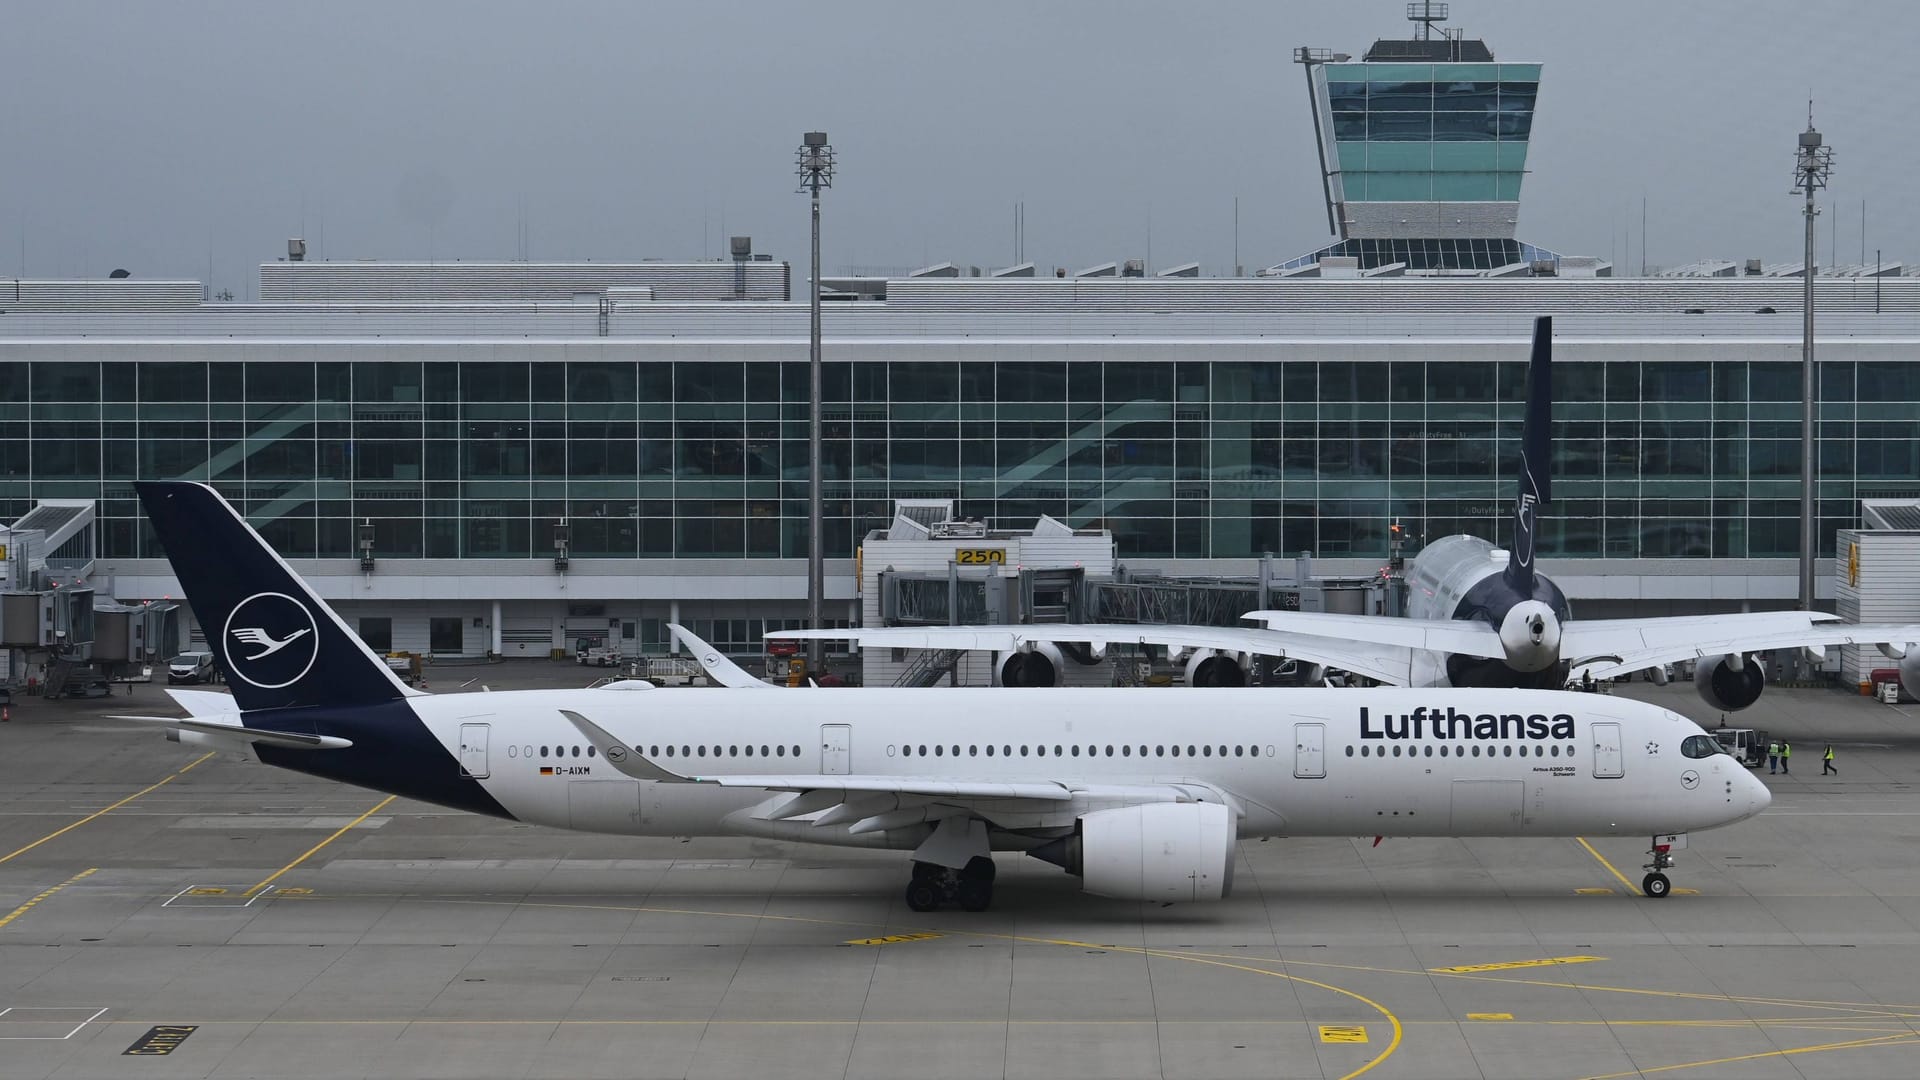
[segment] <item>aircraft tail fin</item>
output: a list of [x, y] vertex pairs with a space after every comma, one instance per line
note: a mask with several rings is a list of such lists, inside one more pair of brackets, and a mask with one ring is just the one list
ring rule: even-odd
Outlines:
[[1532, 596], [1539, 507], [1551, 501], [1552, 381], [1551, 377], [1552, 317], [1536, 317], [1526, 384], [1526, 400], [1523, 426], [1521, 470], [1514, 508], [1514, 533], [1505, 577], [1523, 595]]
[[198, 482], [135, 482], [137, 492], [225, 679], [234, 703], [246, 711], [314, 705], [365, 706], [415, 695], [339, 618], [214, 489]]

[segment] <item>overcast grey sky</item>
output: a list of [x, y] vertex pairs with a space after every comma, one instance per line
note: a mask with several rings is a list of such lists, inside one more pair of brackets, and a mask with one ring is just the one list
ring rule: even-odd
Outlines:
[[[0, 273], [95, 277], [121, 266], [142, 277], [195, 277], [250, 296], [258, 263], [283, 254], [285, 237], [305, 233], [314, 258], [516, 258], [523, 215], [532, 259], [717, 257], [728, 233], [752, 234], [758, 250], [805, 265], [806, 200], [794, 192], [791, 155], [804, 129], [825, 128], [843, 160], [826, 208], [826, 270], [899, 269], [947, 259], [990, 267], [1013, 261], [1012, 206], [1026, 203], [1026, 255], [1046, 268], [1148, 256], [1155, 268], [1198, 259], [1210, 275], [1231, 269], [1237, 195], [1241, 260], [1250, 270], [1306, 252], [1328, 239], [1297, 44], [1360, 54], [1375, 37], [1406, 35], [1402, 0], [1236, 0], [1232, 2], [668, 2], [62, 3], [11, 4], [0, 46]], [[1821, 258], [1835, 222], [1841, 262], [1859, 260], [1864, 199], [1867, 253], [1920, 259], [1920, 126], [1906, 49], [1920, 39], [1920, 2], [1453, 0], [1454, 24], [1487, 41], [1498, 59], [1546, 64], [1520, 218], [1520, 237], [1563, 252], [1640, 261], [1641, 197], [1648, 199], [1648, 259], [1657, 266], [1707, 257], [1796, 259], [1802, 223], [1789, 189], [1792, 153], [1810, 90], [1836, 160]]]

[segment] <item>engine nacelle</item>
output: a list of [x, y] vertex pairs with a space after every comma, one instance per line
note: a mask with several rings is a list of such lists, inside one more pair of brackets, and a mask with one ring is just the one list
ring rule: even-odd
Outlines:
[[1036, 641], [1027, 643], [1032, 647], [1020, 651], [996, 653], [993, 674], [993, 685], [1007, 687], [1050, 687], [1060, 685], [1064, 668], [1064, 658], [1059, 648], [1052, 642]]
[[1084, 892], [1121, 900], [1180, 902], [1218, 900], [1230, 894], [1236, 831], [1232, 810], [1219, 803], [1150, 803], [1089, 813], [1078, 819], [1076, 834], [1035, 849], [1030, 853], [1082, 877]]
[[1234, 654], [1200, 649], [1187, 661], [1185, 672], [1185, 684], [1190, 687], [1242, 687], [1247, 685], [1247, 672], [1239, 657]]
[[1920, 648], [1909, 644], [1898, 664], [1901, 683], [1910, 696], [1920, 698]]
[[1549, 604], [1535, 600], [1527, 600], [1516, 604], [1507, 612], [1498, 630], [1507, 666], [1518, 672], [1532, 673], [1547, 670], [1559, 662], [1562, 631], [1557, 615]]
[[1764, 688], [1765, 678], [1762, 665], [1749, 658], [1720, 656], [1701, 660], [1695, 668], [1696, 689], [1702, 699], [1714, 708], [1724, 711], [1736, 711], [1753, 705], [1759, 698]]

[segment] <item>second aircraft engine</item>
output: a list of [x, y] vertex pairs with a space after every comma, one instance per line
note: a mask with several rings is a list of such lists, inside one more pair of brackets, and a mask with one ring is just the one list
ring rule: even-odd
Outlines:
[[1898, 663], [1901, 683], [1909, 695], [1920, 698], [1920, 644], [1909, 643], [1905, 645], [1904, 655]]
[[1702, 660], [1696, 665], [1695, 676], [1696, 690], [1706, 703], [1721, 711], [1735, 711], [1749, 707], [1757, 701], [1764, 689], [1765, 679], [1762, 665], [1750, 657], [1738, 656], [1720, 656]]
[[996, 652], [994, 660], [993, 685], [1009, 687], [1050, 687], [1060, 685], [1064, 669], [1064, 658], [1059, 648], [1052, 642], [1040, 641], [1032, 643], [1031, 651]]
[[1077, 820], [1075, 834], [1035, 848], [1028, 853], [1082, 876], [1084, 892], [1120, 900], [1186, 902], [1222, 899], [1231, 892], [1236, 826], [1231, 809], [1219, 803], [1150, 803], [1088, 813]]
[[1247, 685], [1246, 671], [1235, 654], [1206, 650], [1197, 650], [1187, 662], [1185, 672], [1186, 685], [1190, 687], [1242, 687]]

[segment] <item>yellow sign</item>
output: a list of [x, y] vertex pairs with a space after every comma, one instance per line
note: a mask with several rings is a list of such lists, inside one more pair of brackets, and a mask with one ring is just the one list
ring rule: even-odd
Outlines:
[[[1857, 588], [1859, 583], [1859, 550], [1857, 542], [1849, 542], [1848, 577], [1850, 587]], [[0, 557], [4, 557], [4, 553], [0, 553]]]
[[1568, 956], [1530, 960], [1433, 968], [1428, 970], [1438, 973], [1477, 973], [1493, 971], [1523, 969], [1601, 961], [1607, 958], [1595, 956]]
[[1365, 1026], [1321, 1025], [1319, 1029], [1320, 1038], [1323, 1043], [1335, 1043], [1364, 1044], [1370, 1042]]
[[961, 565], [1004, 565], [1006, 561], [1006, 553], [1004, 549], [990, 548], [965, 548], [955, 550], [954, 561]]
[[124, 1051], [121, 1056], [165, 1056], [170, 1054], [196, 1030], [198, 1025], [163, 1025], [152, 1027]]
[[926, 932], [909, 933], [850, 940], [846, 944], [857, 945], [880, 945], [936, 939], [944, 936], [938, 933]]

